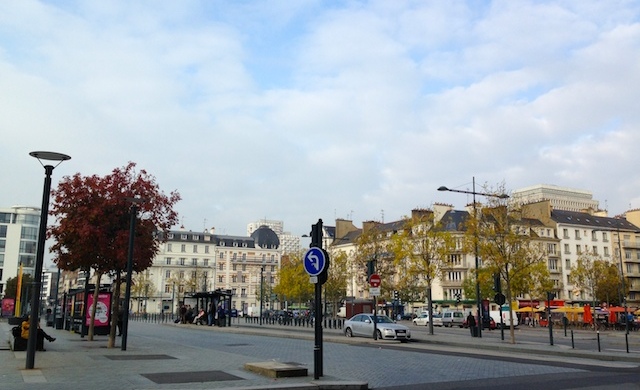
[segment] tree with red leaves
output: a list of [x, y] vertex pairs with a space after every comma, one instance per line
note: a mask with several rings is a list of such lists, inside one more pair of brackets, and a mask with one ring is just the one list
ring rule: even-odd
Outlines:
[[[78, 173], [70, 177], [64, 177], [52, 194], [53, 201], [50, 214], [56, 217], [58, 223], [49, 229], [48, 237], [54, 239], [55, 243], [51, 248], [54, 255], [53, 260], [60, 269], [70, 271], [82, 270], [86, 271], [95, 270], [97, 287], [103, 274], [115, 276], [116, 285], [113, 298], [109, 347], [113, 347], [115, 342], [115, 324], [120, 312], [119, 307], [122, 278], [127, 268], [130, 227], [131, 198], [137, 198], [143, 201], [137, 205], [137, 211], [132, 268], [134, 272], [140, 272], [150, 267], [161, 243], [157, 238], [168, 236], [158, 232], [166, 232], [178, 222], [178, 216], [172, 207], [182, 198], [175, 190], [167, 196], [160, 190], [155, 178], [144, 170], [135, 171], [136, 163], [129, 162], [125, 167], [114, 169], [111, 174], [101, 177], [96, 175], [83, 176]], [[89, 330], [89, 340], [93, 340], [93, 326], [99, 288], [95, 288], [94, 303]]]

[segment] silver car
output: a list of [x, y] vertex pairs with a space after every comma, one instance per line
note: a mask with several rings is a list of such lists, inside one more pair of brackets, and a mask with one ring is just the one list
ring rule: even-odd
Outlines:
[[[377, 338], [381, 339], [398, 340], [402, 342], [407, 342], [411, 337], [410, 330], [405, 326], [396, 323], [387, 316], [383, 315], [376, 315], [376, 324]], [[372, 314], [364, 314], [357, 314], [345, 322], [344, 327], [346, 336], [349, 337], [359, 336], [372, 338], [374, 327]]]

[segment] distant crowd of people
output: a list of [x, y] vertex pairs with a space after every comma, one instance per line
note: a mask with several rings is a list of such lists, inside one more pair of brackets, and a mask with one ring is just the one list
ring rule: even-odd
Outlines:
[[212, 303], [207, 311], [203, 308], [198, 309], [190, 306], [192, 305], [181, 305], [179, 312], [179, 317], [176, 321], [176, 323], [214, 326], [225, 326], [226, 312], [222, 304], [218, 304], [216, 308]]

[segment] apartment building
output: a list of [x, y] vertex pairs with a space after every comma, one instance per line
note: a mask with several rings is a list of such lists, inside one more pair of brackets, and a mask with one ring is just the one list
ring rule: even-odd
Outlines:
[[274, 305], [270, 300], [270, 292], [276, 283], [282, 254], [279, 240], [276, 233], [265, 225], [253, 231], [250, 237], [215, 234], [213, 230], [202, 232], [179, 230], [169, 232], [150, 268], [137, 277], [148, 285], [137, 294], [132, 294], [132, 310], [146, 310], [149, 314], [175, 310], [190, 292], [212, 291], [218, 289], [231, 290], [233, 294], [232, 308], [244, 313], [254, 312], [260, 305], [260, 294], [262, 286], [263, 296], [267, 292], [265, 306]]
[[598, 213], [580, 212], [554, 209], [549, 200], [545, 200], [524, 205], [522, 210], [526, 215], [539, 220], [545, 225], [545, 229], [552, 229], [553, 233], [560, 241], [561, 260], [559, 265], [562, 272], [562, 288], [557, 298], [566, 300], [587, 301], [593, 299], [585, 291], [581, 291], [570, 283], [570, 275], [572, 268], [576, 266], [578, 258], [585, 252], [591, 253], [619, 266], [622, 265], [622, 271], [625, 277], [630, 281], [628, 303], [640, 304], [640, 229], [623, 217], [614, 218], [603, 216]]

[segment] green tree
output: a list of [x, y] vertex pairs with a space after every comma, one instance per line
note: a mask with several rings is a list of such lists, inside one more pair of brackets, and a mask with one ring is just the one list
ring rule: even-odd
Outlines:
[[[355, 270], [362, 270], [363, 274], [367, 268], [367, 263], [372, 262], [374, 272], [380, 276], [381, 280], [381, 294], [380, 298], [387, 300], [392, 300], [392, 291], [397, 289], [395, 277], [398, 269], [395, 266], [393, 248], [390, 248], [391, 243], [386, 231], [383, 231], [380, 224], [376, 222], [365, 222], [362, 233], [355, 239], [356, 248], [352, 259]], [[367, 280], [364, 284], [368, 284]]]
[[573, 267], [569, 276], [569, 282], [578, 290], [585, 293], [591, 297], [594, 308], [596, 303], [599, 281], [602, 275], [604, 275], [608, 267], [608, 263], [603, 260], [600, 256], [591, 252], [584, 252], [579, 255], [575, 267]]
[[[57, 224], [50, 228], [48, 236], [56, 241], [51, 249], [54, 255], [54, 261], [60, 269], [72, 271], [79, 270], [95, 270], [97, 286], [102, 275], [108, 274], [115, 277], [116, 285], [112, 308], [112, 317], [117, 320], [119, 313], [119, 295], [122, 276], [127, 269], [131, 213], [131, 198], [137, 198], [143, 200], [137, 207], [135, 235], [132, 268], [134, 272], [141, 272], [152, 265], [153, 259], [158, 252], [161, 239], [171, 227], [178, 222], [177, 214], [172, 208], [180, 199], [180, 195], [175, 191], [166, 196], [160, 189], [154, 177], [144, 170], [136, 171], [136, 164], [131, 162], [124, 167], [115, 169], [108, 175], [101, 177], [96, 175], [83, 176], [79, 173], [62, 179], [56, 190], [52, 191], [52, 202], [51, 213], [56, 219]], [[89, 340], [93, 340], [93, 327], [99, 289], [95, 289], [94, 302], [89, 329]], [[108, 347], [113, 347], [115, 342], [115, 320], [112, 323]]]
[[[429, 316], [433, 318], [432, 286], [436, 279], [444, 280], [443, 270], [448, 266], [447, 257], [455, 248], [455, 241], [451, 233], [445, 230], [441, 224], [436, 221], [432, 210], [414, 210], [411, 217], [404, 218], [403, 227], [392, 239], [392, 247], [395, 253], [395, 267], [405, 271], [400, 273], [399, 280], [399, 285], [404, 286], [410, 285], [419, 286], [424, 286]], [[429, 321], [429, 333], [433, 335], [433, 322]]]
[[302, 259], [303, 253], [292, 253], [282, 256], [280, 268], [278, 275], [278, 283], [273, 289], [275, 293], [281, 296], [281, 302], [289, 302], [287, 301], [302, 303], [307, 302], [312, 299], [314, 292], [314, 285], [310, 283], [309, 276], [304, 269], [304, 265]]
[[[477, 221], [472, 222], [470, 230], [477, 241], [478, 252], [483, 262], [483, 267], [487, 269], [491, 275], [498, 275], [504, 284], [502, 289], [508, 303], [511, 304], [515, 296], [523, 291], [526, 286], [531, 284], [527, 282], [537, 272], [547, 273], [543, 275], [549, 280], [549, 276], [545, 261], [546, 254], [539, 243], [534, 242], [532, 238], [533, 234], [529, 220], [523, 218], [518, 208], [508, 208], [506, 200], [496, 197], [490, 199], [489, 207], [482, 208], [477, 214]], [[513, 313], [510, 309], [510, 342], [515, 344], [515, 333], [513, 325]], [[542, 275], [535, 275], [538, 279]]]
[[[596, 283], [596, 297], [599, 302], [606, 302], [611, 306], [623, 306], [620, 295], [621, 285], [620, 272], [617, 265], [605, 261], [601, 271], [602, 273]], [[625, 281], [625, 288], [624, 297], [628, 294], [629, 281]]]
[[328, 278], [324, 285], [325, 301], [331, 303], [334, 310], [334, 317], [337, 313], [337, 309], [339, 306], [339, 302], [346, 296], [346, 287], [348, 279], [348, 255], [342, 251], [331, 250], [330, 255], [330, 267], [328, 271]]

